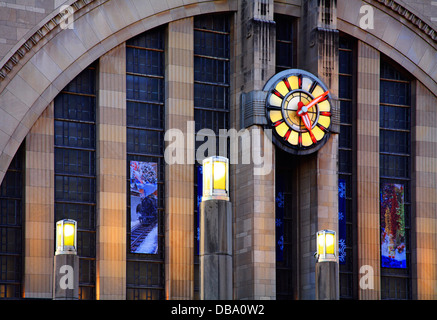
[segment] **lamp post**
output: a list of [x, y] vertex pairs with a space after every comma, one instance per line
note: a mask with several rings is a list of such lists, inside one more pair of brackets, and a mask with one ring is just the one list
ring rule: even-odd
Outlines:
[[54, 258], [53, 289], [53, 300], [78, 300], [79, 286], [79, 258], [77, 255], [77, 222], [74, 220], [68, 219], [64, 219], [56, 222], [56, 249]]
[[203, 184], [202, 201], [200, 205], [200, 246], [199, 250], [200, 264], [200, 280], [201, 284], [200, 297], [203, 300], [228, 300], [232, 299], [232, 206], [229, 200], [229, 162], [227, 158], [215, 156], [207, 158], [203, 161]]
[[331, 230], [322, 230], [317, 232], [316, 240], [317, 242], [317, 252], [316, 256], [317, 260], [316, 265], [316, 300], [339, 300], [339, 275], [337, 253], [337, 245], [336, 232]]

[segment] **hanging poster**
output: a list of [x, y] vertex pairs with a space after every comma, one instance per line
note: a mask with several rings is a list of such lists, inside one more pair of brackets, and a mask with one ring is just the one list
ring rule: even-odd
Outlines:
[[381, 222], [381, 263], [382, 267], [393, 268], [406, 268], [405, 226], [404, 205], [404, 186], [401, 184], [391, 184], [387, 183], [381, 185], [381, 206], [380, 210]]
[[339, 264], [346, 264], [346, 179], [339, 179], [338, 190], [339, 211], [338, 214], [338, 221], [339, 227], [338, 225], [339, 233], [338, 237], [339, 255]]
[[198, 167], [197, 165], [197, 213], [196, 226], [197, 254], [199, 254], [200, 240], [200, 214], [201, 216], [200, 209], [200, 204], [202, 199], [203, 191], [203, 166], [199, 165]]
[[157, 176], [157, 163], [152, 162], [130, 161], [130, 182], [131, 224], [130, 247], [132, 253], [156, 254], [158, 249], [158, 215]]
[[285, 203], [283, 189], [283, 180], [277, 182], [276, 189], [275, 210], [276, 244], [276, 261], [283, 261], [284, 247], [284, 211]]

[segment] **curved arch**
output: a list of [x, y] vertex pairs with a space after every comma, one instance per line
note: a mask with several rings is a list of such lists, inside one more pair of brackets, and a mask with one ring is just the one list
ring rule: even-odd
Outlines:
[[0, 182], [2, 180], [11, 160], [32, 126], [47, 106], [69, 82], [91, 63], [113, 48], [140, 33], [166, 23], [186, 17], [217, 12], [236, 11], [237, 1], [192, 0], [188, 5], [184, 0], [175, 1], [171, 7], [163, 0], [132, 0], [122, 1], [100, 0], [78, 0], [72, 3], [74, 10], [74, 29], [62, 29], [59, 25], [61, 16], [51, 13], [46, 23], [42, 22], [34, 28], [35, 32], [30, 39], [20, 41], [14, 48], [16, 54], [9, 54], [8, 62], [12, 61], [7, 74], [0, 75], [2, 79], [0, 83], [0, 117], [1, 121], [0, 136]]
[[[409, 9], [404, 7], [395, 1], [369, 0], [346, 0], [338, 1], [337, 14], [337, 24], [338, 30], [345, 32], [366, 43], [388, 56], [400, 64], [432, 92], [437, 92], [437, 34], [433, 28]], [[360, 12], [360, 8], [368, 3], [373, 6], [373, 28], [366, 29], [360, 28], [360, 21], [363, 16]]]
[[[46, 107], [67, 84], [88, 65], [119, 44], [140, 33], [163, 24], [183, 18], [203, 14], [237, 10], [238, 1], [232, 0], [193, 0], [189, 1], [175, 0], [172, 6], [161, 0], [130, 0], [122, 1], [100, 0], [68, 0], [74, 9], [74, 29], [62, 29], [59, 25], [61, 17], [57, 12], [52, 12], [47, 18], [28, 33], [29, 38], [20, 40], [14, 48], [2, 62], [0, 73], [0, 181], [2, 180], [11, 160], [30, 129]], [[410, 11], [393, 0], [339, 0], [337, 9], [338, 19], [337, 23], [338, 29], [370, 44], [402, 65], [432, 92], [437, 92], [437, 47], [435, 30]], [[364, 30], [359, 26], [360, 16], [360, 7], [364, 4], [370, 4], [375, 7], [374, 29]], [[2, 73], [5, 68], [7, 74]]]

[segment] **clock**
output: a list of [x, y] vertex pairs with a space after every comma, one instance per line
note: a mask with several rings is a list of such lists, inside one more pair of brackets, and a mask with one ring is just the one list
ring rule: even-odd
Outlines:
[[273, 142], [282, 149], [290, 153], [297, 154], [308, 154], [319, 150], [326, 142], [329, 137], [331, 121], [331, 97], [329, 91], [320, 79], [308, 72], [298, 69], [290, 69], [278, 73], [269, 80], [264, 87], [264, 91], [267, 91], [266, 104], [266, 109], [267, 127], [272, 129], [273, 133]]

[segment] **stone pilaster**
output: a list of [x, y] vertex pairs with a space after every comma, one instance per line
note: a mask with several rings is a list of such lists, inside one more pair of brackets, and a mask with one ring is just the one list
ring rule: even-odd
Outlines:
[[437, 104], [437, 98], [417, 80], [416, 83], [415, 106], [415, 117], [412, 128], [413, 154], [415, 155], [413, 165], [413, 189], [412, 198], [414, 218], [413, 227], [414, 234], [413, 239], [416, 243], [416, 251], [412, 258], [413, 264], [413, 275], [417, 273], [417, 297], [412, 297], [422, 300], [433, 300], [437, 299], [437, 219], [435, 214], [437, 211], [437, 190], [436, 186], [437, 176], [437, 130], [435, 112], [435, 107]]
[[[336, 6], [336, 1], [330, 0], [310, 0], [302, 3], [302, 22], [300, 28], [299, 67], [315, 75], [324, 82], [330, 92], [332, 99], [331, 135], [325, 145], [314, 154], [306, 156], [300, 156], [298, 181], [299, 189], [297, 199], [300, 210], [300, 244], [301, 248], [300, 255], [301, 262], [300, 269], [300, 291], [302, 299], [313, 299], [315, 295], [315, 260], [313, 255], [316, 250], [316, 234], [318, 230], [329, 229], [338, 232], [338, 150], [339, 112], [337, 100], [338, 94], [338, 38]], [[313, 185], [308, 181], [315, 180]], [[312, 178], [313, 175], [318, 178]]]
[[97, 166], [97, 221], [96, 225], [97, 229], [96, 294], [96, 299], [125, 299], [126, 285], [126, 180], [126, 71], [125, 44], [121, 44], [99, 58], [99, 79], [97, 121], [97, 150], [96, 154]]
[[54, 134], [53, 101], [35, 123], [26, 137], [25, 156], [25, 207], [24, 230], [24, 246], [25, 250], [24, 263], [24, 292], [26, 298], [52, 298], [53, 265], [54, 253], [54, 232], [55, 228], [54, 215]]
[[165, 164], [165, 206], [166, 210], [165, 229], [165, 283], [167, 299], [193, 299], [194, 289], [194, 164], [194, 131], [189, 135], [189, 121], [194, 121], [194, 103], [193, 99], [194, 87], [194, 80], [193, 51], [194, 45], [193, 18], [188, 18], [169, 23], [166, 49], [165, 92], [165, 130], [175, 129], [180, 130], [186, 139], [182, 145], [178, 145], [184, 155], [183, 163]]
[[[264, 133], [260, 124], [254, 124], [246, 128], [251, 135], [251, 144], [239, 145], [239, 163], [231, 166], [232, 188], [231, 201], [235, 204], [233, 209], [234, 221], [234, 299], [276, 299], [275, 228], [274, 166], [268, 167], [274, 163], [274, 150], [271, 140], [264, 138]], [[234, 74], [235, 88], [231, 117], [232, 127], [238, 130], [240, 126], [239, 116], [240, 112], [240, 95], [260, 91], [268, 80], [275, 72], [275, 24], [273, 20], [273, 13], [274, 5], [272, 0], [267, 1], [251, 0], [240, 2], [236, 22], [234, 40], [236, 70], [241, 71]], [[254, 164], [254, 155], [263, 156], [264, 171]], [[249, 164], [241, 164], [241, 155], [251, 154], [251, 160]]]
[[380, 299], [380, 235], [379, 160], [379, 108], [380, 95], [379, 91], [380, 75], [380, 59], [379, 52], [365, 43], [358, 41], [357, 113], [357, 121], [356, 125], [357, 131], [357, 217], [358, 239], [358, 268], [369, 266], [373, 271], [374, 289], [359, 289], [358, 293], [359, 299]]

